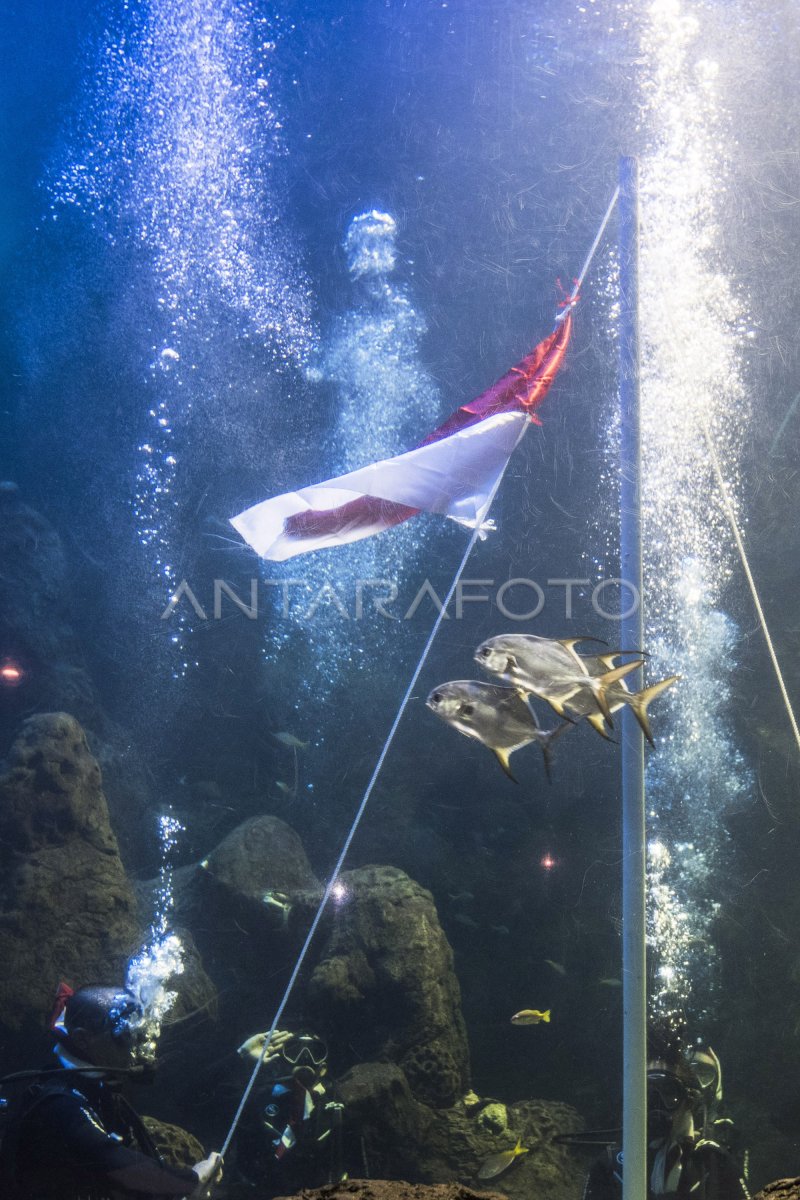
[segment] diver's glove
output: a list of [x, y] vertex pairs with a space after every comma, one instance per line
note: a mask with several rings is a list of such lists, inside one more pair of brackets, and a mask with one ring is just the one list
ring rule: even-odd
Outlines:
[[[239, 1047], [237, 1053], [242, 1057], [258, 1060], [261, 1056], [268, 1032], [263, 1032], [251, 1036]], [[273, 1034], [268, 1053], [264, 1059], [263, 1064], [269, 1063], [280, 1056], [284, 1047], [295, 1035], [290, 1031], [283, 1031], [276, 1029]]]
[[193, 1169], [199, 1180], [197, 1188], [191, 1193], [191, 1197], [201, 1198], [207, 1195], [210, 1185], [218, 1181], [222, 1175], [223, 1161], [221, 1156], [218, 1152], [213, 1152], [205, 1159], [193, 1165]]

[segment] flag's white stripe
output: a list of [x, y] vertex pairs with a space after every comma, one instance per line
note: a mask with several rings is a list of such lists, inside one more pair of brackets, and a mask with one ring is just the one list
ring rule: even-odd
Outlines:
[[430, 512], [445, 514], [471, 526], [482, 521], [486, 504], [496, 481], [523, 432], [529, 417], [520, 411], [495, 415], [441, 440], [328, 481], [263, 501], [232, 518], [231, 524], [262, 558], [281, 561], [308, 551], [358, 540], [387, 528], [378, 518], [374, 525], [315, 537], [294, 537], [284, 534], [284, 523], [289, 516], [309, 510], [332, 510], [366, 495]]

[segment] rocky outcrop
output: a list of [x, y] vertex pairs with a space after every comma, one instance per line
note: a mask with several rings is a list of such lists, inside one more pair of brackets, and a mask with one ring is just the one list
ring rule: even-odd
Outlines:
[[208, 856], [202, 864], [209, 878], [234, 897], [240, 897], [262, 903], [265, 893], [276, 891], [287, 894], [300, 889], [319, 887], [299, 836], [284, 822], [275, 816], [260, 816], [245, 822], [235, 828]]
[[553, 1142], [555, 1134], [576, 1132], [583, 1124], [574, 1109], [558, 1101], [528, 1100], [506, 1105], [498, 1101], [483, 1100], [469, 1092], [449, 1108], [432, 1110], [415, 1099], [402, 1071], [392, 1063], [372, 1063], [355, 1067], [338, 1083], [338, 1092], [345, 1106], [348, 1124], [359, 1131], [363, 1155], [371, 1174], [441, 1184], [455, 1179], [480, 1187], [479, 1170], [490, 1156], [514, 1147], [519, 1138], [528, 1152], [486, 1185], [516, 1200], [573, 1200], [580, 1192], [584, 1169], [565, 1147]]
[[[352, 1179], [339, 1184], [335, 1184], [315, 1190], [305, 1189], [296, 1194], [300, 1200], [496, 1200], [498, 1193], [489, 1191], [475, 1191], [456, 1183], [429, 1186], [398, 1181]], [[287, 1200], [286, 1196], [278, 1200]]]
[[778, 1179], [767, 1185], [754, 1196], [752, 1200], [800, 1200], [800, 1177]]
[[416, 1099], [432, 1107], [450, 1106], [469, 1085], [469, 1054], [452, 951], [441, 928], [432, 895], [398, 868], [370, 866], [343, 873], [329, 940], [309, 982], [308, 1000], [322, 1027], [335, 1031], [337, 1038], [357, 1047], [361, 1060], [389, 1060], [400, 1064]]
[[9, 1030], [42, 1026], [60, 978], [77, 985], [123, 979], [127, 956], [137, 948], [139, 927], [135, 897], [120, 860], [117, 843], [111, 828], [98, 765], [76, 720], [64, 712], [30, 717], [12, 747], [0, 785], [0, 962], [0, 1021]]

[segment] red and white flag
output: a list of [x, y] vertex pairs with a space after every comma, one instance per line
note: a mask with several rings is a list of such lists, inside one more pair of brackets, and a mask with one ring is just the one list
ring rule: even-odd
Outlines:
[[547, 393], [563, 361], [571, 333], [571, 311], [567, 310], [552, 333], [487, 391], [457, 410], [415, 449], [327, 481], [262, 501], [231, 519], [233, 527], [262, 558], [279, 562], [310, 551], [356, 541], [397, 525], [422, 511], [443, 514], [471, 528], [482, 526], [494, 489], [529, 422], [539, 420], [533, 413]]

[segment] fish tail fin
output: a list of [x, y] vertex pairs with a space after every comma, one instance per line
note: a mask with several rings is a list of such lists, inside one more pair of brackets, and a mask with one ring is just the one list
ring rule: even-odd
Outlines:
[[510, 768], [509, 757], [509, 752], [500, 748], [493, 748], [493, 752], [503, 771], [513, 782], [518, 783]]
[[631, 694], [627, 702], [633, 713], [650, 745], [656, 747], [649, 722], [647, 711], [649, 703], [674, 683], [680, 679], [680, 675], [673, 675], [646, 688], [636, 693]]
[[551, 707], [562, 720], [570, 724], [576, 724], [575, 720], [569, 716], [564, 707], [566, 699], [558, 697], [548, 696], [546, 698]]
[[542, 1021], [550, 1024], [551, 1018], [551, 1010], [547, 1009], [542, 1015]]
[[542, 735], [540, 741], [546, 774], [549, 783], [552, 784], [552, 773], [553, 757], [552, 750], [553, 744], [564, 732], [573, 727], [574, 723], [565, 721], [562, 724]]
[[601, 676], [592, 678], [587, 681], [590, 686], [599, 709], [609, 726], [613, 729], [613, 722], [605, 691], [609, 686], [619, 681], [642, 665], [642, 660], [635, 660], [609, 671]]
[[615, 744], [607, 729], [604, 717], [599, 713], [588, 714], [586, 719], [599, 735], [605, 739]]

